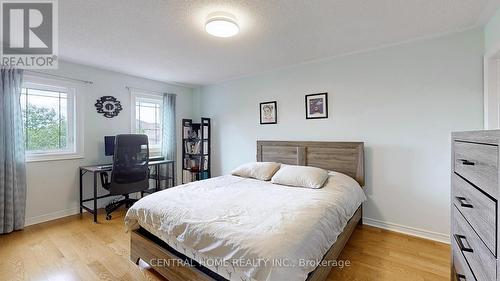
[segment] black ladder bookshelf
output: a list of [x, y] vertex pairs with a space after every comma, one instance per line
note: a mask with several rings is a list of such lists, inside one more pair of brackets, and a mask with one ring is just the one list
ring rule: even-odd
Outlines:
[[210, 118], [206, 118], [202, 117], [200, 123], [193, 123], [192, 119], [182, 119], [182, 138], [183, 142], [182, 157], [183, 158], [182, 165], [182, 184], [199, 180], [207, 179], [211, 177], [211, 129]]

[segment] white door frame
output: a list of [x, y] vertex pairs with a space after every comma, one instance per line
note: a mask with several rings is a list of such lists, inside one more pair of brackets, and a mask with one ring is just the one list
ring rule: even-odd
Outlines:
[[500, 44], [486, 53], [484, 57], [484, 129], [500, 129]]

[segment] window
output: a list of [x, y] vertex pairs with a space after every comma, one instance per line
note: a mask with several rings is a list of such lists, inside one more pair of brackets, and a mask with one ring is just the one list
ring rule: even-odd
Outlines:
[[148, 94], [132, 91], [132, 103], [135, 105], [135, 109], [132, 114], [132, 133], [145, 134], [148, 136], [150, 150], [150, 154], [155, 155], [159, 155], [161, 150], [162, 136], [162, 119], [163, 99], [161, 95]]
[[52, 160], [61, 159], [76, 158], [81, 157], [81, 146], [82, 140], [77, 140], [76, 131], [76, 89], [65, 86], [62, 82], [35, 78], [25, 77], [21, 94], [21, 105], [24, 128], [26, 153], [28, 161]]

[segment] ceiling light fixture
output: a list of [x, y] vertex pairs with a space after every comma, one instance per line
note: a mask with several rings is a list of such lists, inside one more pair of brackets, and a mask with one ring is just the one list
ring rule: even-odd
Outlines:
[[206, 32], [214, 36], [219, 37], [231, 37], [235, 35], [239, 32], [239, 27], [234, 16], [228, 13], [222, 12], [217, 12], [215, 13], [211, 13], [208, 17], [206, 22], [205, 27]]

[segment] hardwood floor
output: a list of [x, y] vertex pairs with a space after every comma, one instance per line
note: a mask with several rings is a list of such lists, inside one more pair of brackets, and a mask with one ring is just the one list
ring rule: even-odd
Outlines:
[[[59, 280], [63, 281], [78, 280], [165, 280], [144, 265], [138, 267], [129, 261], [129, 233], [124, 233], [123, 222], [124, 212], [115, 214], [112, 221], [105, 221], [101, 214], [99, 224], [93, 224], [89, 215], [75, 216], [28, 227], [24, 230], [5, 235], [0, 235], [0, 280]], [[351, 266], [333, 269], [328, 280], [396, 280], [414, 281], [449, 280], [450, 247], [444, 244], [407, 236], [367, 226], [359, 225], [339, 259], [351, 261]]]
[[340, 255], [339, 259], [351, 261], [352, 266], [341, 269], [335, 268], [330, 274], [328, 280], [347, 280], [366, 281], [370, 280], [419, 281], [450, 280], [450, 261], [451, 249], [449, 245], [380, 229], [368, 226], [359, 226], [353, 234], [346, 247]]

